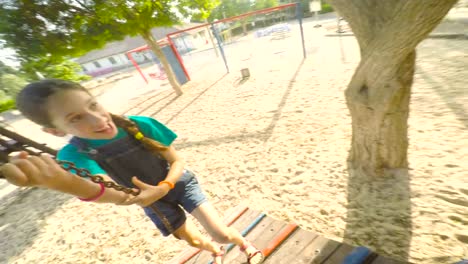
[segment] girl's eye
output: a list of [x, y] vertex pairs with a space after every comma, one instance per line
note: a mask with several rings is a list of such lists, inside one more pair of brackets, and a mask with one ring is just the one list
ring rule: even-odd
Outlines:
[[81, 115], [77, 115], [73, 117], [69, 120], [71, 123], [72, 123], [80, 121], [82, 117]]
[[92, 104], [91, 102], [90, 109], [94, 109], [92, 110], [97, 109], [98, 105], [98, 103], [97, 102], [93, 102]]

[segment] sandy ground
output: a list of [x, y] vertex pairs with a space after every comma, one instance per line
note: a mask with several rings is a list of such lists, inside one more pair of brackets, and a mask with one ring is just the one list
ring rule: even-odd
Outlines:
[[[467, 40], [428, 39], [418, 47], [418, 63], [410, 109], [409, 130], [409, 174], [383, 179], [370, 179], [348, 174], [345, 163], [351, 136], [350, 118], [344, 100], [343, 92], [359, 59], [357, 45], [353, 37], [324, 37], [325, 32], [305, 24], [308, 59], [302, 62], [300, 48], [290, 53], [278, 43], [273, 53], [250, 57], [232, 63], [231, 74], [225, 75], [224, 67], [212, 67], [202, 73], [195, 73], [191, 83], [184, 86], [185, 94], [177, 98], [170, 89], [139, 84], [118, 84], [118, 101], [111, 92], [100, 97], [113, 111], [128, 114], [153, 116], [173, 129], [180, 136], [174, 144], [187, 160], [189, 167], [196, 172], [210, 201], [222, 212], [243, 202], [278, 219], [297, 222], [302, 228], [316, 232], [326, 237], [356, 245], [364, 245], [384, 255], [417, 263], [449, 263], [468, 257], [468, 205], [467, 152], [468, 102], [465, 80], [468, 64]], [[136, 206], [126, 207], [84, 203], [66, 195], [39, 189], [33, 189], [16, 195], [11, 202], [0, 207], [0, 263], [163, 263], [186, 247], [183, 242], [161, 237], [153, 225]], [[253, 76], [248, 81], [242, 81], [238, 70], [247, 63]], [[129, 90], [128, 101], [120, 98]], [[270, 56], [266, 64], [258, 61], [264, 61], [262, 56]]]

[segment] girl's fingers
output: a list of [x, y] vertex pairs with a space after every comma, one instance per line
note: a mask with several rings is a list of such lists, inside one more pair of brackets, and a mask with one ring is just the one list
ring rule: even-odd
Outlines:
[[119, 204], [122, 205], [129, 205], [133, 204], [138, 203], [140, 199], [136, 196], [131, 195], [123, 202]]
[[28, 180], [28, 182], [31, 186], [36, 185], [41, 183], [41, 181], [39, 177], [40, 173], [39, 169], [29, 160], [27, 159], [19, 159], [21, 160], [16, 160], [12, 162], [12, 164], [19, 168], [24, 174]]
[[28, 186], [29, 180], [27, 176], [23, 173], [23, 171], [16, 166], [10, 163], [8, 163], [0, 167], [0, 170], [7, 181], [15, 185], [23, 187]]
[[13, 152], [9, 154], [9, 158], [8, 156], [10, 162], [15, 161], [13, 160], [26, 159], [28, 157], [28, 153], [25, 151], [21, 151], [17, 152]]
[[50, 155], [46, 153], [42, 153], [41, 155], [40, 153], [40, 157], [47, 165], [52, 167], [55, 168], [60, 165], [50, 156]]
[[134, 185], [138, 187], [138, 189], [144, 189], [152, 186], [150, 185], [149, 185], [141, 181], [135, 176], [133, 178], [132, 176], [132, 181]]
[[29, 156], [28, 159], [32, 164], [38, 168], [42, 175], [43, 174], [47, 174], [49, 169], [47, 163], [39, 157], [35, 156]]

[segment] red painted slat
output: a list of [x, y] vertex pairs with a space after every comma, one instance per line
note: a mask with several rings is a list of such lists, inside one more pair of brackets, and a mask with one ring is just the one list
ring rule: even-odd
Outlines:
[[272, 240], [270, 242], [262, 251], [262, 252], [265, 257], [265, 258], [269, 256], [289, 235], [298, 227], [296, 223], [291, 223], [285, 228]]

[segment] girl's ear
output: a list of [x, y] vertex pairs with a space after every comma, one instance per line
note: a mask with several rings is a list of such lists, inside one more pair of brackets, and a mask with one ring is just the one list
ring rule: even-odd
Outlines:
[[60, 137], [63, 137], [67, 135], [66, 133], [58, 129], [52, 128], [43, 127], [42, 130], [47, 133]]

